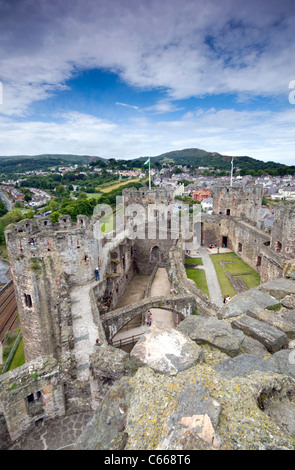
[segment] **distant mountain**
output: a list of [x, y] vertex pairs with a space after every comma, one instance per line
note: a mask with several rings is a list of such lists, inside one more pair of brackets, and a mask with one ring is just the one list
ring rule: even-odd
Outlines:
[[4, 156], [0, 156], [0, 173], [6, 173], [4, 174], [29, 171], [36, 170], [45, 170], [52, 167], [67, 165], [72, 164], [87, 164], [99, 160], [105, 160], [100, 157], [84, 155], [82, 156], [78, 155], [64, 154], [43, 154], [41, 155], [30, 156], [26, 155]]
[[78, 163], [83, 163], [96, 160], [98, 159], [103, 160], [108, 160], [98, 156], [81, 155], [71, 154], [41, 154], [39, 155], [18, 155], [4, 156], [0, 156], [0, 163], [7, 161], [16, 160], [16, 159], [20, 160], [24, 160], [31, 159], [38, 160], [49, 159], [66, 161]]
[[216, 152], [209, 152], [202, 149], [193, 148], [191, 149], [186, 149], [168, 152], [151, 158], [151, 162], [158, 162], [162, 163], [172, 161], [176, 164], [183, 165], [188, 165], [200, 167], [212, 167], [221, 170], [230, 170], [231, 166], [232, 157], [234, 157], [234, 166], [237, 168], [250, 170], [260, 170], [284, 168], [294, 168], [295, 173], [295, 167], [269, 161], [270, 162], [265, 162], [246, 156], [234, 156], [223, 155]]
[[[286, 171], [295, 173], [295, 167], [273, 162], [264, 162], [248, 156], [233, 156], [223, 155], [216, 152], [209, 152], [205, 150], [197, 148], [192, 148], [173, 151], [150, 157], [151, 163], [172, 163], [180, 165], [189, 165], [195, 167], [211, 167], [218, 170], [223, 170], [230, 171], [232, 158], [234, 157], [234, 167], [243, 170], [260, 170], [264, 171], [271, 170], [277, 170], [281, 173]], [[85, 164], [102, 161], [107, 162], [108, 160], [130, 162], [130, 159], [127, 160], [123, 157], [119, 159], [109, 158], [105, 158], [97, 156], [65, 154], [43, 154], [32, 156], [25, 155], [5, 156], [0, 157], [0, 172], [5, 174], [44, 169], [71, 164]], [[131, 162], [142, 164], [147, 160], [148, 156], [133, 158]]]

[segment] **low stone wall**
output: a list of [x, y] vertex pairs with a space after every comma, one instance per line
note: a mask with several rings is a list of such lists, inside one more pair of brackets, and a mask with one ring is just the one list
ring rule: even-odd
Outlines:
[[261, 269], [260, 267], [261, 283], [263, 283], [275, 279], [282, 277], [283, 273], [283, 269], [285, 262], [283, 258], [280, 253], [277, 253], [269, 247], [263, 246], [261, 249]]

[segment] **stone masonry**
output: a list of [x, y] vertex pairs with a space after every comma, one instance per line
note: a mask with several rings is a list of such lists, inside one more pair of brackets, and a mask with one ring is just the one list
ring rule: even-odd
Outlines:
[[[5, 374], [0, 378], [0, 448], [7, 448], [23, 439], [26, 433], [55, 420], [79, 414], [86, 416], [99, 409], [105, 398], [127, 377], [140, 376], [147, 366], [159, 373], [149, 361], [143, 358], [144, 350], [138, 346], [139, 353], [135, 362], [108, 345], [113, 336], [127, 323], [150, 308], [167, 308], [183, 320], [177, 328], [205, 350], [189, 346], [192, 354], [197, 350], [199, 359], [175, 357], [169, 343], [170, 333], [163, 332], [163, 337], [167, 338], [168, 355], [163, 351], [166, 362], [179, 369], [179, 374], [186, 374], [186, 367], [201, 367], [208, 346], [233, 359], [256, 351], [260, 358], [253, 362], [259, 368], [262, 354], [283, 355], [292, 348], [295, 332], [290, 319], [295, 308], [294, 292], [294, 210], [288, 206], [279, 206], [276, 224], [271, 235], [258, 224], [258, 217], [262, 196], [261, 188], [248, 186], [244, 189], [219, 187], [214, 195], [214, 215], [202, 217], [201, 238], [203, 245], [216, 242], [227, 245], [260, 273], [262, 282], [259, 288], [238, 294], [227, 306], [219, 308], [188, 279], [185, 272], [182, 233], [176, 236], [171, 225], [171, 211], [167, 209], [173, 201], [172, 193], [161, 188], [154, 190], [128, 190], [123, 192], [126, 225], [116, 233], [102, 236], [100, 229], [100, 213], [90, 219], [79, 215], [75, 223], [67, 216], [61, 216], [55, 225], [48, 217], [22, 221], [6, 228], [6, 239], [23, 335], [26, 365]], [[163, 297], [149, 297], [121, 309], [115, 308], [135, 272], [151, 276], [158, 265], [166, 268], [170, 285], [170, 295]], [[284, 372], [271, 360], [267, 369], [285, 374], [288, 369], [284, 355]], [[178, 439], [172, 432], [170, 444], [163, 435], [160, 441], [164, 449]], [[179, 407], [170, 418], [169, 425], [184, 412]], [[127, 436], [118, 431], [121, 448], [125, 448]], [[133, 387], [130, 382], [122, 402], [128, 402], [129, 392]], [[105, 445], [110, 445], [107, 440], [112, 435], [107, 432], [104, 439]], [[95, 279], [94, 270], [98, 265], [100, 277]], [[147, 231], [152, 231], [153, 237], [145, 238]], [[127, 448], [135, 448], [129, 439]], [[180, 396], [186, 396], [186, 392], [179, 389]], [[179, 348], [180, 357], [186, 349]], [[132, 209], [138, 203], [138, 213]], [[165, 381], [165, 387], [173, 387]], [[216, 418], [214, 428], [219, 425]], [[134, 432], [130, 429], [130, 440]]]

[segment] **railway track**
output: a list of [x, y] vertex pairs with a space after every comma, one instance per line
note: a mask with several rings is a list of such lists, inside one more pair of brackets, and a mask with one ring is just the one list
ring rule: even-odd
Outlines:
[[13, 330], [16, 326], [18, 321], [17, 312], [17, 306], [13, 282], [9, 282], [2, 290], [0, 293], [0, 341], [2, 341], [6, 332]]

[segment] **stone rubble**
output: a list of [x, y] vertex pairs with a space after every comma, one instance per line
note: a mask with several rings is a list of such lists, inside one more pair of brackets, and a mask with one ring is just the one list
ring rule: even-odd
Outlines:
[[[264, 295], [260, 306], [257, 298], [256, 308], [249, 311], [249, 301], [240, 309], [243, 313], [238, 316], [222, 319], [192, 315], [183, 320], [176, 330], [157, 324], [147, 332], [129, 357], [140, 365], [125, 370], [125, 376], [114, 381], [85, 430], [76, 442], [75, 449], [140, 450], [295, 450], [295, 361], [293, 357], [292, 343], [294, 323], [286, 322], [286, 308], [282, 306], [271, 297], [268, 305], [276, 305], [279, 310], [267, 310]], [[252, 331], [236, 329], [236, 325], [246, 319], [251, 324], [255, 323], [256, 339], [251, 338]], [[116, 352], [118, 361], [126, 365], [128, 354]], [[282, 292], [284, 282], [280, 282], [279, 298]], [[197, 348], [191, 347], [192, 342]]]

